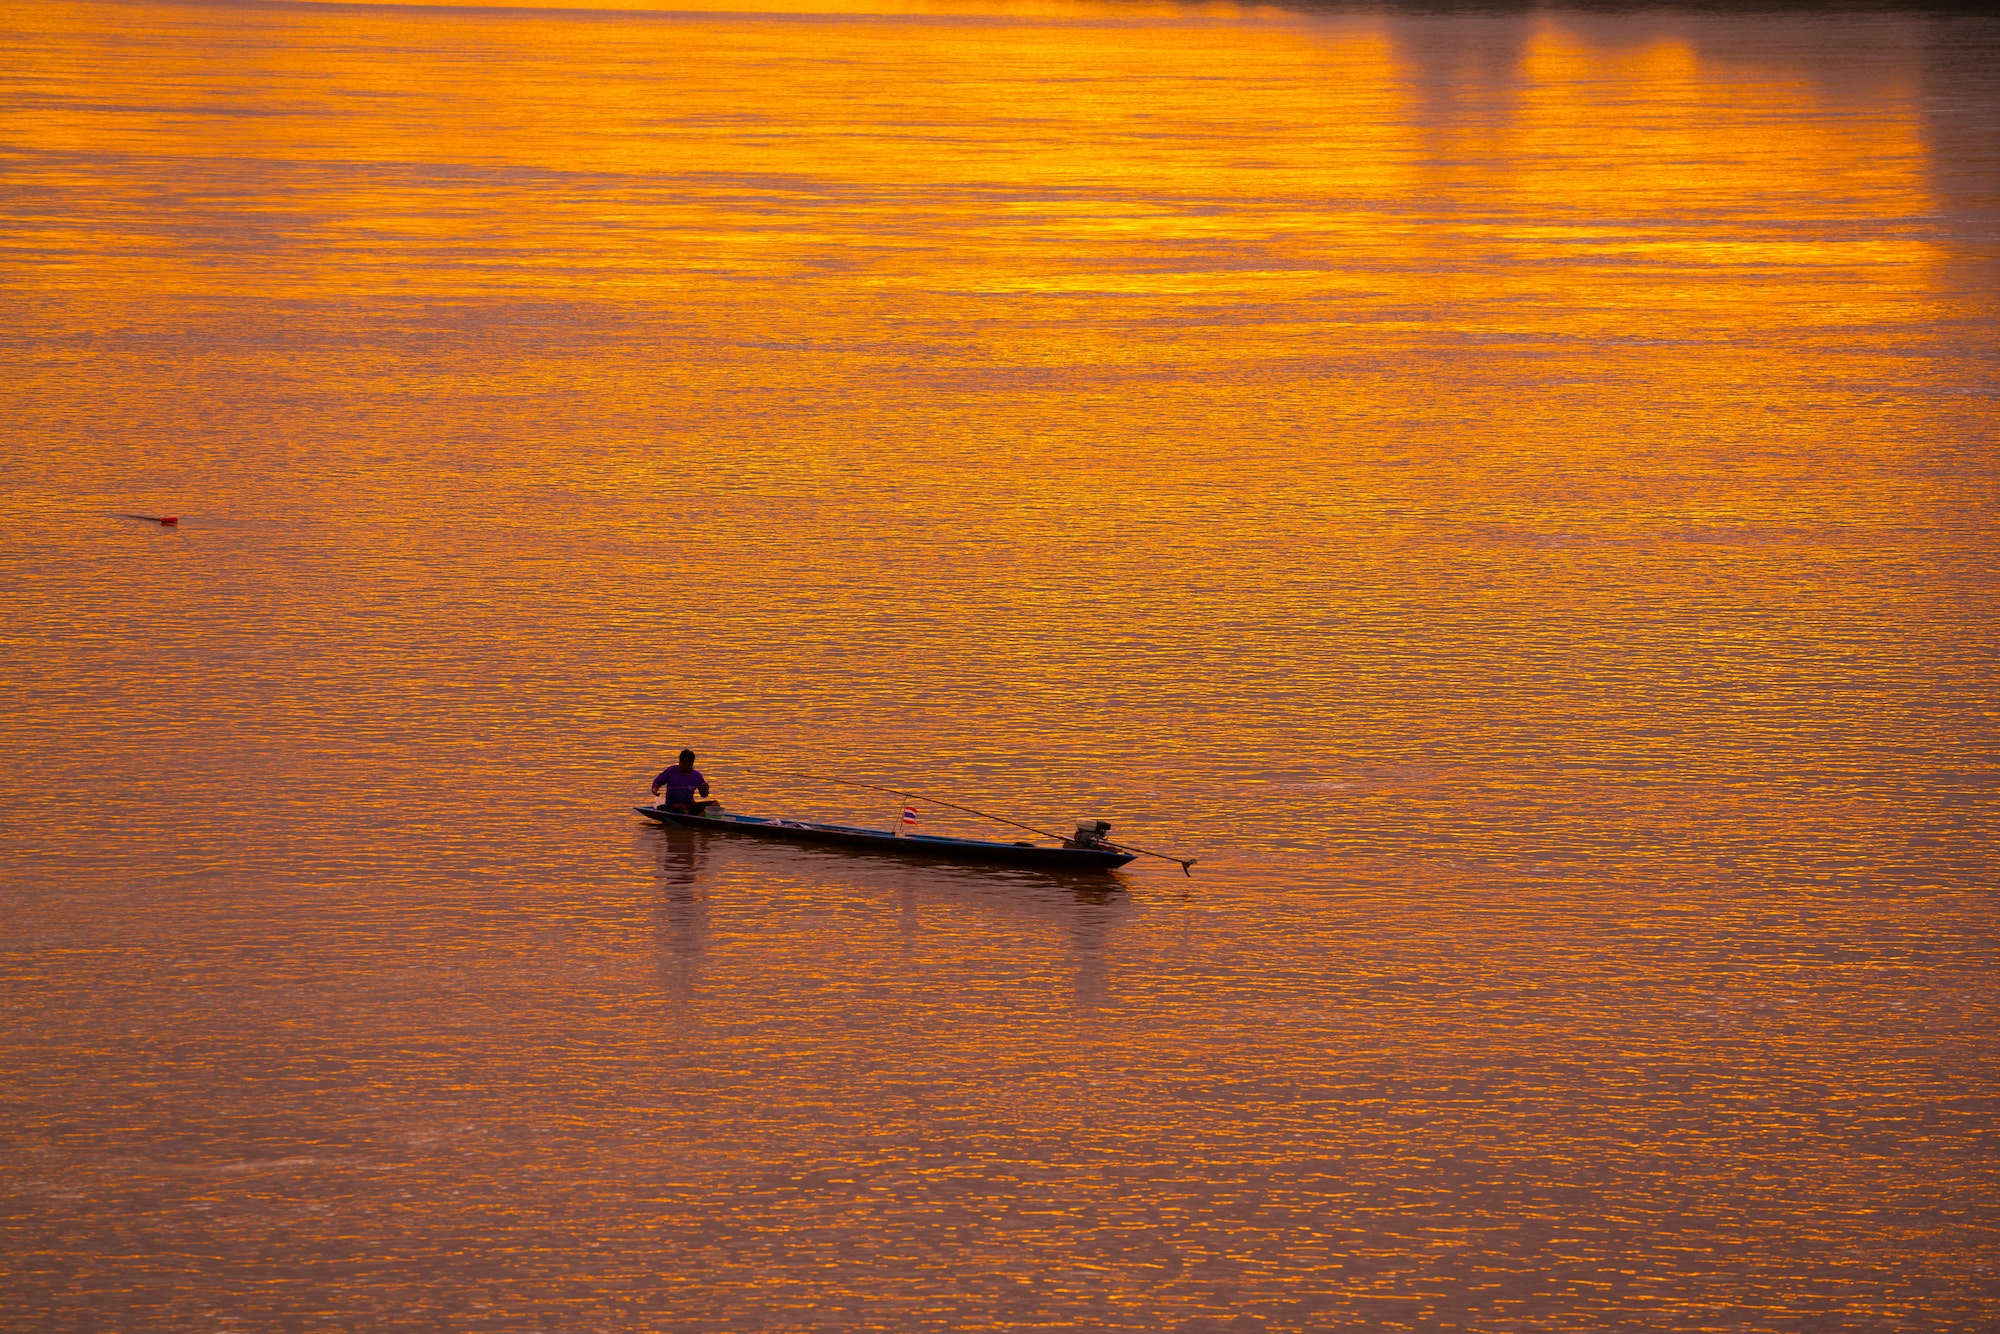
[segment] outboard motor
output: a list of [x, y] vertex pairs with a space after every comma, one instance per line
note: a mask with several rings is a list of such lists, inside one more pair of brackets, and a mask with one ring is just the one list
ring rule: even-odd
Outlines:
[[1078, 822], [1073, 838], [1066, 840], [1064, 846], [1081, 849], [1101, 849], [1106, 846], [1108, 833], [1111, 827], [1105, 820]]

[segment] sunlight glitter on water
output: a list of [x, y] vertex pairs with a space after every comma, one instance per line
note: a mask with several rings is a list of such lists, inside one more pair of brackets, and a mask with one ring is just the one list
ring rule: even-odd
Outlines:
[[[26, 3], [0, 19], [0, 300], [7, 304], [0, 681], [7, 698], [0, 1326], [896, 1328], [1968, 1329], [1993, 1316], [1993, 365], [1994, 27], [1922, 14], [1289, 13], [1056, 6], [806, 15]], [[770, 775], [794, 767], [938, 792], [1051, 829], [1086, 816], [1202, 862], [1073, 881], [662, 833], [630, 814], [651, 773], [687, 743], [735, 810], [887, 824], [899, 799]], [[927, 810], [929, 832], [992, 832]]]

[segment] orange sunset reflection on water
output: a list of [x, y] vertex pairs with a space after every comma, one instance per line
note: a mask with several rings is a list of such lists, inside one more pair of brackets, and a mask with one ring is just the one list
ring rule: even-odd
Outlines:
[[[6, 693], [0, 1327], [547, 1328], [1969, 1329], [1995, 1314], [1992, 1024], [1994, 25], [1925, 12], [1292, 11], [1168, 5], [778, 4], [696, 12], [270, 4], [29, 4], [0, 15], [0, 287], [7, 353], [0, 685]], [[886, 824], [899, 798], [777, 773], [799, 769], [943, 795], [1055, 830], [1083, 816], [1201, 862], [1088, 880], [874, 859], [652, 829], [629, 809], [683, 743], [734, 810]], [[926, 807], [924, 830], [994, 836], [961, 814]]]

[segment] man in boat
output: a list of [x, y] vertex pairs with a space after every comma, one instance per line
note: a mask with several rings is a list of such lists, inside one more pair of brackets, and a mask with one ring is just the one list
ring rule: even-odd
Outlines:
[[704, 777], [694, 766], [696, 755], [690, 748], [680, 751], [677, 763], [664, 769], [651, 783], [652, 794], [661, 795], [660, 805], [669, 811], [697, 815], [705, 814], [710, 807], [720, 803], [705, 800], [711, 791]]

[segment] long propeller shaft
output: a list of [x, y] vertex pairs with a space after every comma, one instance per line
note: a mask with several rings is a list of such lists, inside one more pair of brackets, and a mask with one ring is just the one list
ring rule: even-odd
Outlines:
[[[855, 787], [927, 802], [1054, 839], [1063, 840], [1064, 835], [944, 799], [904, 789], [865, 782], [859, 780], [753, 765], [740, 766], [754, 772]], [[1179, 865], [1185, 874], [1191, 876], [1191, 868], [1198, 859], [1184, 858], [1107, 840], [1107, 845], [1118, 850], [1152, 857]]]

